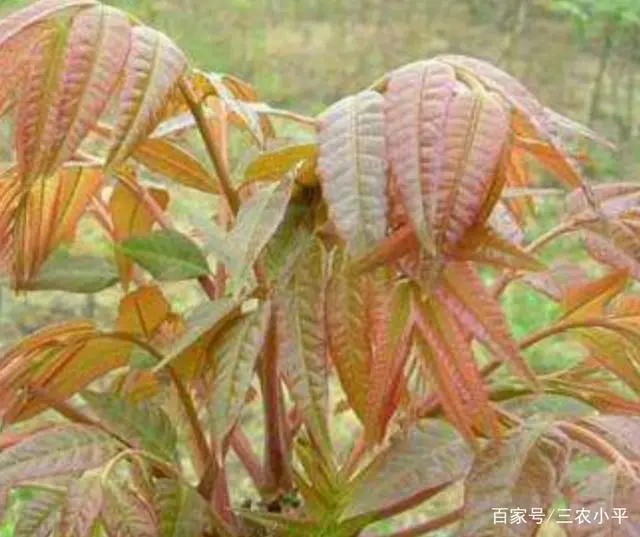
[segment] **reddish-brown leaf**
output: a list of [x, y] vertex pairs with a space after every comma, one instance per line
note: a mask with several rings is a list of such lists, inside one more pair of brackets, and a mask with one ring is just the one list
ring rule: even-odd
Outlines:
[[124, 77], [115, 126], [114, 139], [107, 158], [108, 164], [113, 165], [125, 159], [136, 145], [150, 134], [158, 122], [171, 91], [187, 67], [186, 59], [183, 54], [170, 39], [163, 34], [148, 27], [138, 26], [133, 29], [131, 47], [124, 70]]

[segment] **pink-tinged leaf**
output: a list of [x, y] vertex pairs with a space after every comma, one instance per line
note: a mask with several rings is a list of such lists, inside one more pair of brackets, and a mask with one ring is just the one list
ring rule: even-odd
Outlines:
[[612, 465], [605, 469], [591, 475], [573, 487], [568, 495], [568, 506], [572, 513], [576, 514], [581, 513], [582, 524], [574, 523], [569, 528], [569, 537], [637, 537], [640, 533], [640, 484], [636, 475], [630, 475], [627, 468], [616, 465]]
[[474, 431], [474, 426], [489, 435], [497, 435], [497, 424], [495, 415], [489, 403], [487, 390], [471, 349], [470, 344], [456, 319], [438, 303], [429, 299], [423, 300], [414, 295], [413, 308], [413, 317], [415, 321], [418, 350], [428, 376], [427, 380], [433, 382], [445, 413], [451, 422], [472, 445], [477, 446], [477, 440]]
[[534, 385], [537, 383], [535, 375], [528, 364], [520, 354], [517, 344], [512, 336], [501, 306], [497, 300], [486, 288], [473, 266], [467, 263], [449, 263], [443, 272], [443, 277], [439, 285], [435, 290], [435, 295], [462, 327], [480, 341], [494, 351], [496, 355], [509, 363], [518, 374]]
[[544, 270], [546, 267], [531, 254], [522, 247], [510, 241], [490, 227], [478, 227], [470, 230], [466, 238], [452, 257], [461, 261], [471, 261], [486, 264], [500, 268], [506, 268], [514, 270], [535, 271]]
[[371, 335], [366, 308], [366, 279], [371, 276], [354, 277], [345, 268], [346, 261], [336, 258], [332, 276], [327, 289], [326, 322], [330, 356], [350, 405], [360, 420], [364, 422], [367, 411], [367, 391], [371, 345], [370, 337]]
[[13, 229], [13, 241], [15, 246], [14, 273], [15, 284], [18, 288], [33, 277], [54, 249], [62, 243], [73, 239], [76, 226], [92, 197], [102, 185], [103, 177], [100, 169], [94, 168], [62, 168], [53, 177], [41, 178], [32, 183], [24, 193], [16, 211]]
[[[493, 518], [496, 509], [506, 509], [507, 514], [516, 506], [530, 512], [531, 508], [539, 508], [546, 512], [555, 499], [568, 466], [571, 450], [569, 441], [562, 433], [554, 429], [552, 424], [541, 420], [529, 420], [520, 428], [511, 432], [506, 439], [490, 442], [475, 459], [465, 483], [465, 513], [458, 537], [477, 537], [483, 535], [494, 535], [496, 528]], [[509, 525], [501, 535], [512, 537], [529, 537], [537, 527], [535, 521], [528, 517], [523, 524]]]
[[316, 239], [301, 254], [293, 270], [293, 274], [279, 297], [278, 306], [278, 333], [281, 346], [281, 366], [291, 396], [298, 405], [305, 419], [305, 423], [315, 440], [324, 447], [328, 447], [330, 440], [327, 427], [328, 399], [328, 366], [325, 327], [326, 253], [321, 242]]
[[372, 273], [367, 281], [368, 311], [371, 336], [371, 353], [368, 366], [369, 373], [367, 405], [364, 422], [366, 440], [371, 443], [379, 443], [384, 439], [388, 424], [395, 413], [402, 397], [406, 395], [406, 381], [404, 375], [405, 364], [410, 353], [413, 327], [410, 320], [411, 300], [411, 290], [409, 285], [399, 285], [394, 288], [394, 275], [392, 270], [381, 269]]
[[271, 307], [269, 302], [260, 305], [257, 310], [253, 311], [237, 322], [209, 346], [209, 355], [215, 362], [213, 373], [213, 386], [210, 399], [210, 410], [213, 422], [214, 436], [218, 453], [220, 447], [240, 416], [245, 404], [248, 392], [253, 378], [256, 364], [264, 344]]
[[114, 134], [114, 142], [109, 151], [107, 161], [109, 165], [117, 164], [127, 157], [136, 144], [148, 136], [153, 130], [158, 122], [171, 91], [187, 67], [186, 58], [173, 42], [163, 34], [147, 27], [138, 26], [133, 29], [131, 47], [124, 70], [123, 86], [121, 91]]
[[32, 498], [28, 500], [21, 506], [20, 513], [13, 532], [13, 537], [46, 537], [52, 534], [55, 530], [60, 518], [60, 510], [64, 501], [64, 493], [53, 490], [37, 490]]
[[62, 507], [59, 529], [60, 533], [66, 537], [85, 537], [89, 534], [101, 511], [103, 502], [103, 491], [99, 473], [87, 474], [72, 482], [67, 492], [66, 498]]
[[433, 183], [435, 210], [433, 225], [437, 248], [441, 252], [448, 253], [453, 251], [471, 227], [478, 224], [481, 212], [495, 179], [494, 174], [507, 137], [508, 121], [506, 110], [495, 96], [467, 91], [456, 95], [449, 104], [447, 119], [443, 133], [443, 157], [441, 174], [429, 174], [429, 181]]
[[[634, 182], [617, 182], [593, 185], [592, 189], [596, 200], [600, 203], [600, 208], [605, 216], [613, 218], [628, 210], [640, 207], [640, 185]], [[579, 190], [575, 190], [568, 195], [565, 202], [566, 211], [569, 217], [573, 217], [579, 215], [585, 211], [591, 212], [591, 208], [586, 200], [583, 192]]]
[[347, 510], [343, 515], [343, 519], [351, 518], [363, 515], [372, 515], [381, 518], [388, 511], [398, 513], [414, 506], [445, 487], [464, 477], [472, 463], [472, 452], [449, 425], [443, 422], [435, 420], [425, 420], [409, 430], [392, 437], [389, 443], [350, 484], [353, 490]]
[[587, 273], [579, 264], [565, 263], [559, 263], [552, 266], [546, 271], [528, 274], [522, 278], [524, 282], [537, 291], [556, 301], [562, 301], [568, 289], [575, 284], [585, 284], [589, 278]]
[[121, 487], [111, 483], [104, 489], [104, 499], [101, 518], [105, 525], [108, 535], [123, 537], [158, 537], [158, 520], [154, 509], [150, 502], [139, 493], [125, 486]]
[[626, 271], [614, 271], [596, 280], [589, 281], [583, 284], [576, 284], [567, 289], [563, 303], [564, 308], [566, 312], [562, 319], [565, 321], [569, 321], [581, 320], [592, 317], [598, 317], [603, 314], [605, 306], [617, 295], [624, 289], [628, 282], [628, 275]]
[[28, 29], [38, 24], [86, 7], [92, 6], [98, 3], [94, 0], [40, 0], [18, 11], [12, 13], [0, 20], [0, 50], [2, 57], [6, 52], [5, 47], [22, 34]]
[[[108, 6], [97, 6], [81, 12], [74, 18], [66, 40], [64, 57], [57, 67], [51, 106], [38, 109], [38, 120], [43, 126], [33, 163], [37, 173], [47, 177], [72, 156], [92, 127], [99, 119], [116, 89], [129, 51], [132, 28], [125, 13]], [[34, 85], [40, 80], [33, 80]]]
[[15, 216], [23, 190], [20, 179], [13, 173], [3, 175], [0, 179], [0, 259], [7, 260], [11, 255], [13, 251], [14, 241], [14, 236]]
[[633, 460], [640, 460], [640, 417], [636, 416], [606, 415], [601, 415], [587, 418], [581, 422], [581, 425], [589, 429], [608, 442], [616, 448], [623, 456]]
[[385, 236], [388, 205], [387, 199], [386, 154], [384, 132], [383, 98], [378, 92], [366, 91], [336, 102], [320, 116], [318, 169], [322, 179], [323, 192], [332, 220], [347, 243], [349, 251], [355, 255], [360, 255], [372, 249]]
[[75, 425], [64, 425], [37, 433], [24, 441], [0, 453], [0, 478], [3, 483], [18, 483], [24, 481], [60, 475], [76, 471], [92, 469], [105, 463], [121, 449], [121, 445], [101, 430], [91, 427]]
[[509, 207], [508, 201], [502, 201], [497, 203], [487, 222], [489, 227], [493, 229], [498, 234], [507, 241], [519, 245], [523, 243], [525, 235], [523, 230], [519, 223], [517, 218]]
[[385, 99], [386, 134], [389, 160], [400, 193], [412, 223], [423, 247], [433, 254], [435, 250], [434, 230], [430, 227], [433, 223], [435, 213], [434, 178], [441, 176], [444, 163], [444, 139], [443, 134], [449, 108], [459, 84], [456, 80], [453, 68], [436, 61], [423, 61], [410, 64], [391, 73]]

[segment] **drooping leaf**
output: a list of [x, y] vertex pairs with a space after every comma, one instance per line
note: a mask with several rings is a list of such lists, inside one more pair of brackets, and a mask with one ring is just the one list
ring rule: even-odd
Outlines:
[[161, 408], [143, 403], [136, 404], [131, 403], [116, 395], [89, 391], [85, 391], [81, 395], [94, 413], [115, 433], [121, 438], [125, 439], [139, 449], [145, 450], [168, 461], [174, 461], [176, 457], [176, 450], [177, 436], [169, 418]]
[[[132, 236], [143, 235], [150, 231], [155, 221], [153, 216], [142, 200], [131, 191], [123, 182], [119, 182], [115, 187], [109, 202], [109, 209], [114, 227], [114, 236], [117, 241], [122, 241]], [[127, 289], [133, 273], [133, 265], [131, 260], [116, 249], [116, 259], [121, 280], [124, 288]], [[163, 210], [167, 207], [169, 200], [168, 194], [165, 190], [150, 188], [147, 193]]]
[[103, 464], [116, 454], [121, 447], [114, 439], [102, 431], [93, 427], [74, 425], [63, 425], [37, 433], [18, 444], [0, 453], [0, 480], [4, 483], [11, 483], [59, 475], [75, 471], [92, 469]]
[[88, 473], [72, 482], [68, 490], [61, 512], [59, 531], [64, 537], [84, 537], [90, 534], [91, 529], [99, 517], [103, 502], [103, 491], [99, 473]]
[[215, 364], [213, 386], [209, 406], [213, 422], [213, 427], [216, 441], [219, 446], [235, 424], [241, 412], [246, 400], [246, 396], [253, 378], [255, 366], [264, 343], [271, 306], [268, 302], [260, 305], [257, 310], [248, 314], [223, 333], [220, 338], [210, 347], [209, 352]]
[[428, 380], [433, 382], [437, 388], [437, 395], [447, 416], [452, 423], [473, 446], [478, 444], [473, 430], [474, 426], [492, 436], [496, 435], [496, 418], [489, 404], [487, 390], [474, 355], [457, 318], [435, 301], [430, 299], [422, 300], [414, 295], [413, 308], [417, 332], [416, 340], [421, 358], [429, 376]]
[[32, 291], [41, 290], [56, 290], [77, 293], [91, 294], [96, 293], [115, 285], [118, 281], [118, 274], [115, 266], [106, 259], [92, 255], [69, 255], [58, 249], [43, 265], [35, 278], [24, 284], [23, 289]]
[[154, 504], [159, 525], [159, 537], [189, 537], [201, 534], [209, 521], [208, 507], [200, 494], [194, 489], [176, 480], [170, 479], [163, 479], [156, 482]]
[[133, 157], [155, 173], [163, 175], [184, 185], [208, 193], [218, 194], [218, 185], [211, 175], [195, 157], [179, 146], [164, 139], [153, 138], [140, 143], [133, 152]]
[[290, 280], [280, 296], [278, 304], [279, 324], [278, 334], [281, 344], [280, 361], [292, 398], [298, 405], [305, 418], [306, 425], [317, 442], [328, 447], [329, 436], [326, 419], [328, 406], [328, 368], [325, 330], [324, 323], [325, 313], [324, 309], [326, 281], [326, 253], [320, 241], [314, 241], [299, 257]]
[[367, 411], [368, 396], [367, 389], [369, 372], [367, 367], [371, 350], [370, 334], [366, 305], [366, 287], [364, 283], [368, 275], [360, 277], [351, 276], [344, 266], [345, 262], [336, 258], [327, 290], [327, 305], [326, 312], [327, 334], [330, 356], [350, 405], [360, 420], [364, 422]]
[[390, 444], [355, 478], [349, 504], [343, 519], [357, 517], [367, 514], [382, 517], [387, 510], [403, 505], [409, 508], [465, 476], [469, 469], [472, 461], [472, 453], [469, 448], [446, 423], [434, 420], [427, 420], [418, 424], [405, 433], [392, 438]]
[[23, 504], [13, 533], [14, 537], [41, 537], [49, 535], [54, 531], [60, 516], [60, 510], [64, 501], [64, 494], [54, 490], [46, 490], [40, 489], [33, 493], [35, 494]]
[[102, 174], [98, 168], [64, 168], [52, 177], [39, 179], [32, 184], [22, 197], [15, 214], [15, 222], [13, 226], [15, 257], [13, 270], [16, 287], [20, 287], [36, 275], [41, 265], [60, 244], [73, 238], [76, 226], [91, 199], [102, 183]]
[[144, 26], [137, 26], [132, 31], [131, 46], [124, 69], [123, 85], [119, 99], [119, 105], [112, 144], [106, 162], [111, 165], [117, 164], [127, 157], [135, 145], [150, 134], [159, 120], [170, 93], [186, 68], [187, 62], [183, 54], [170, 39], [160, 32]]
[[19, 107], [16, 131], [18, 160], [22, 177], [26, 180], [40, 176], [47, 177], [74, 154], [94, 123], [98, 121], [114, 91], [129, 51], [131, 27], [125, 13], [107, 6], [97, 6], [82, 11], [72, 19], [69, 27], [57, 29], [53, 38], [39, 44], [30, 61], [31, 65]]
[[44, 21], [51, 20], [62, 15], [95, 5], [98, 3], [94, 0], [40, 0], [31, 4], [20, 10], [11, 13], [0, 20], [0, 47], [5, 47], [13, 40], [29, 28], [33, 27]]
[[386, 174], [387, 170], [384, 131], [383, 97], [376, 92], [366, 91], [341, 100], [330, 107], [319, 118], [320, 123], [318, 168], [323, 180], [323, 193], [333, 220], [354, 255], [360, 255], [371, 249], [385, 235], [388, 206]]
[[154, 278], [164, 281], [177, 281], [195, 278], [208, 274], [210, 270], [206, 259], [196, 244], [178, 231], [167, 229], [142, 235], [133, 236], [116, 245], [117, 249], [128, 256], [152, 274]]
[[456, 263], [450, 263], [444, 270], [441, 282], [434, 292], [438, 298], [458, 321], [461, 326], [480, 341], [496, 349], [496, 354], [505, 358], [521, 376], [536, 385], [536, 379], [530, 367], [521, 356], [517, 345], [510, 332], [505, 316], [499, 303], [489, 292], [472, 266], [468, 264]]
[[[465, 493], [465, 513], [459, 535], [465, 537], [493, 534], [496, 528], [493, 519], [494, 509], [512, 509], [514, 505], [529, 512], [531, 508], [541, 508], [545, 512], [554, 500], [567, 468], [570, 452], [569, 440], [548, 421], [543, 419], [530, 419], [504, 439], [491, 442], [476, 456], [466, 482]], [[515, 536], [529, 536], [537, 525], [530, 517], [523, 524], [509, 525], [504, 535]]]

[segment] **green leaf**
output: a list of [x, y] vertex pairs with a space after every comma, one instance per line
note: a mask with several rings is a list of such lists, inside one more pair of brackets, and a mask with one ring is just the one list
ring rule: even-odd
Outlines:
[[91, 427], [76, 425], [63, 425], [39, 432], [16, 445], [0, 452], [0, 483], [13, 483], [64, 474], [71, 472], [90, 469], [100, 466], [114, 456], [120, 450], [121, 445], [101, 430]]
[[159, 537], [190, 537], [202, 534], [209, 520], [208, 507], [202, 496], [192, 487], [173, 479], [160, 479], [155, 486], [154, 505], [159, 523]]
[[114, 433], [130, 442], [137, 448], [145, 450], [169, 461], [176, 461], [176, 454], [177, 436], [169, 418], [160, 407], [144, 403], [131, 403], [114, 394], [110, 394], [85, 391], [82, 396], [99, 419], [107, 425]]
[[182, 234], [174, 230], [161, 230], [144, 235], [132, 237], [116, 245], [117, 249], [131, 258], [149, 272], [156, 279], [166, 281], [176, 281], [196, 278], [210, 272], [207, 260], [200, 250], [192, 241]]
[[270, 313], [270, 303], [266, 302], [260, 305], [257, 310], [245, 316], [226, 332], [222, 336], [209, 350], [210, 354], [215, 359], [214, 378], [210, 408], [216, 442], [220, 445], [239, 417], [246, 400], [246, 396], [252, 380], [256, 363], [264, 342], [268, 320]]
[[238, 302], [228, 297], [224, 297], [214, 301], [203, 304], [194, 309], [187, 317], [186, 322], [187, 328], [184, 334], [168, 348], [162, 350], [165, 358], [153, 368], [154, 372], [158, 371], [180, 355], [197, 342], [210, 331], [215, 329], [223, 323], [239, 304]]
[[19, 517], [14, 530], [13, 537], [39, 537], [51, 534], [57, 525], [60, 516], [60, 512], [64, 499], [64, 494], [53, 490], [38, 490], [31, 498], [21, 505]]
[[279, 226], [284, 217], [286, 209], [290, 199], [294, 182], [293, 177], [289, 177], [263, 188], [242, 205], [238, 214], [237, 222], [230, 235], [229, 240], [243, 253], [240, 257], [241, 265], [233, 276], [235, 282], [244, 282], [258, 257]]
[[388, 448], [375, 457], [366, 469], [362, 471], [353, 483], [353, 494], [343, 519], [360, 517], [366, 515], [378, 515], [405, 502], [419, 502], [423, 495], [428, 495], [463, 477], [468, 470], [472, 460], [472, 453], [469, 447], [456, 433], [453, 428], [444, 422], [433, 420], [426, 420], [407, 432], [393, 438]]
[[42, 267], [36, 277], [27, 282], [23, 287], [26, 290], [58, 290], [73, 293], [96, 293], [115, 285], [119, 279], [116, 267], [110, 262], [103, 258], [90, 255], [71, 256], [62, 250], [57, 250], [47, 262]]

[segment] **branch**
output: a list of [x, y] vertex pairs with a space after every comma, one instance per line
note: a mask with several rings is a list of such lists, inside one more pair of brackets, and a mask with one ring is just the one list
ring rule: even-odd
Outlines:
[[220, 189], [234, 215], [239, 211], [240, 201], [236, 191], [233, 189], [225, 161], [225, 157], [222, 153], [211, 124], [207, 119], [202, 104], [198, 99], [188, 80], [184, 76], [179, 80], [178, 85], [192, 114], [193, 115], [209, 156], [215, 168], [220, 185]]

